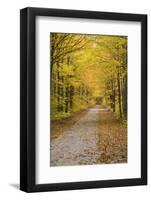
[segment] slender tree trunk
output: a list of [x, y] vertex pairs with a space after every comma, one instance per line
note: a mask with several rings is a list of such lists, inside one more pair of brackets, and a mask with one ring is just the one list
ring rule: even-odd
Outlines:
[[112, 94], [113, 100], [112, 98], [113, 106], [113, 112], [115, 112], [115, 107], [116, 102], [116, 98], [115, 94], [116, 96], [115, 89], [115, 83], [113, 79], [112, 84]]
[[58, 78], [57, 89], [57, 111], [60, 112], [60, 78], [59, 69], [57, 73]]
[[123, 116], [126, 120], [127, 118], [127, 78], [126, 74], [123, 78], [122, 91], [122, 104]]
[[119, 112], [120, 118], [122, 118], [122, 114], [121, 101], [121, 91], [120, 80], [120, 76], [119, 71], [117, 75], [117, 79], [118, 93], [118, 98], [119, 108]]
[[70, 108], [72, 111], [73, 107], [73, 105], [74, 101], [73, 103], [74, 90], [74, 86], [71, 85], [70, 88]]
[[62, 75], [60, 78], [61, 83], [60, 90], [60, 104], [61, 102], [60, 109], [61, 113], [63, 111], [63, 107], [64, 95], [64, 91], [63, 82], [64, 80]]
[[69, 86], [66, 86], [65, 97], [65, 112], [68, 113], [68, 106], [69, 98], [68, 100], [69, 96]]

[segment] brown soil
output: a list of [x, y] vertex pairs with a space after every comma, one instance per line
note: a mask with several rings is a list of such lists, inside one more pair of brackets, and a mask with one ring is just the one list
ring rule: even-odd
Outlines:
[[73, 165], [94, 164], [98, 164], [105, 163], [103, 164], [114, 163], [123, 163], [127, 162], [127, 127], [123, 125], [119, 119], [117, 119], [115, 115], [109, 110], [105, 108], [101, 108], [98, 106], [94, 106], [93, 108], [89, 108], [88, 110], [75, 113], [75, 114], [67, 119], [55, 121], [53, 124], [51, 135], [51, 160], [50, 165], [52, 166]]
[[98, 131], [98, 147], [100, 147], [100, 153], [101, 151], [100, 159], [100, 163], [123, 163], [127, 162], [127, 127], [124, 126], [121, 122], [121, 121], [116, 118], [112, 112], [109, 111], [99, 112]]
[[71, 116], [67, 118], [59, 120], [53, 121], [51, 127], [51, 140], [54, 139], [55, 139], [59, 136], [64, 134], [66, 130], [70, 129], [70, 127], [71, 127], [81, 118], [89, 111], [87, 110], [81, 110], [83, 111], [79, 111], [75, 113]]

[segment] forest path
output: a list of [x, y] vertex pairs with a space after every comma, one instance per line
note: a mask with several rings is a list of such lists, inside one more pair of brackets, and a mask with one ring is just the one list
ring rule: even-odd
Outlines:
[[116, 119], [113, 113], [105, 108], [101, 108], [100, 106], [95, 106], [92, 108], [88, 109], [87, 113], [83, 116], [71, 127], [62, 134], [56, 138], [51, 140], [51, 166], [73, 165], [88, 164], [111, 163], [127, 162], [127, 136], [126, 129], [121, 125], [120, 121]]

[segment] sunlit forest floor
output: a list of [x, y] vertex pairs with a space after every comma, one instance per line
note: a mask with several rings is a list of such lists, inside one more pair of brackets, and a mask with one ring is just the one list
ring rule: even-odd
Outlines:
[[91, 164], [123, 163], [127, 162], [127, 130], [126, 126], [122, 124], [120, 120], [118, 120], [112, 112], [106, 108], [97, 105], [84, 111], [80, 111], [67, 119], [53, 122], [51, 134], [51, 155], [50, 166], [76, 165]]

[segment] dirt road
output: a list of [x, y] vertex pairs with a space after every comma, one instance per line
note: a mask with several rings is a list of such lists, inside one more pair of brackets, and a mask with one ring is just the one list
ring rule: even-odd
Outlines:
[[114, 115], [112, 112], [105, 108], [101, 108], [100, 106], [95, 106], [92, 108], [88, 109], [84, 116], [82, 115], [70, 128], [66, 130], [56, 138], [51, 137], [51, 153], [50, 166], [76, 165], [84, 164], [88, 164], [113, 163], [120, 163], [127, 162], [127, 130]]

